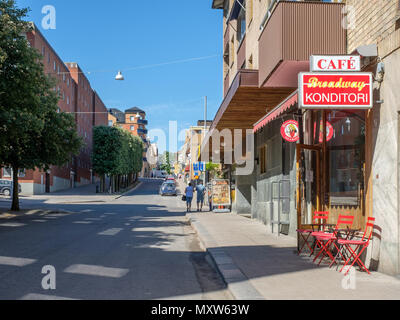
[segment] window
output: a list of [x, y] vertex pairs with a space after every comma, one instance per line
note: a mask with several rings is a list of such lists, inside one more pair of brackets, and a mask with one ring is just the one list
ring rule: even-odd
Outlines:
[[130, 119], [131, 122], [134, 122], [135, 118], [135, 116], [131, 116]]
[[246, 32], [246, 11], [242, 8], [241, 7], [240, 12], [237, 21], [237, 33], [238, 31], [237, 38], [240, 43], [241, 42]]
[[58, 70], [57, 69], [57, 66], [55, 60], [54, 62], [54, 71]]
[[110, 120], [109, 119], [108, 124], [110, 127], [113, 126], [113, 122], [114, 121]]
[[11, 177], [12, 175], [12, 171], [11, 167], [4, 167], [3, 170], [3, 177]]
[[134, 126], [130, 126], [130, 130], [133, 131], [135, 130], [135, 127]]
[[266, 173], [266, 147], [264, 144], [259, 150], [259, 158], [260, 170], [260, 174], [262, 174]]

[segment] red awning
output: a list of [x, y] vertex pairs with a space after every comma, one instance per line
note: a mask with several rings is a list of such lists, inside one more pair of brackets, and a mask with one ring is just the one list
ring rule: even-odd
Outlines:
[[190, 170], [190, 166], [186, 166], [185, 171], [185, 172], [189, 172]]
[[253, 130], [256, 132], [258, 131], [265, 126], [270, 122], [278, 117], [287, 110], [298, 102], [298, 92], [297, 90], [293, 93], [270, 112], [264, 117], [257, 122], [254, 126]]

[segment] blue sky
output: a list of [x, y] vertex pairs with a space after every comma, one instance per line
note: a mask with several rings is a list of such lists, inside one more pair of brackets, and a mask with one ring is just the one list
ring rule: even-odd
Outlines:
[[[62, 59], [67, 62], [77, 62], [87, 74], [92, 86], [98, 93], [108, 108], [113, 107], [123, 110], [136, 106], [146, 111], [150, 129], [163, 129], [168, 135], [168, 120], [178, 121], [178, 130], [196, 124], [197, 120], [204, 118], [204, 96], [208, 96], [208, 120], [213, 118], [222, 100], [222, 34], [221, 11], [211, 9], [211, 0], [175, 0], [171, 1], [159, 0], [149, 1], [127, 0], [101, 1], [89, 0], [16, 0], [18, 7], [31, 7], [29, 19], [35, 23]], [[56, 30], [46, 30], [42, 29], [42, 20], [45, 16], [41, 10], [46, 5], [52, 5], [56, 10]], [[203, 57], [210, 57], [204, 59], [144, 68], [140, 67]], [[120, 68], [126, 81], [115, 81], [114, 77]]]

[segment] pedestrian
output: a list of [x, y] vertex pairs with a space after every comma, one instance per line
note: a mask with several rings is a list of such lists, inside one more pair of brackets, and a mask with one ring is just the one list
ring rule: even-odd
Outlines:
[[193, 198], [194, 190], [193, 186], [192, 188], [192, 183], [189, 183], [185, 190], [186, 200], [187, 208], [187, 212], [190, 212], [191, 210], [191, 206]]
[[202, 211], [204, 200], [204, 196], [206, 189], [202, 182], [202, 180], [201, 179], [196, 187], [197, 197], [197, 211]]

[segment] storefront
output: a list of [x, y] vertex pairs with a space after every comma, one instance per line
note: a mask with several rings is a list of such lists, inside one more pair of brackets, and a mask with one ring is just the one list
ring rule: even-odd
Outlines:
[[[368, 189], [368, 173], [366, 159], [366, 134], [369, 129], [366, 120], [368, 111], [347, 109], [345, 110], [305, 110], [302, 114], [303, 131], [301, 141], [296, 147], [297, 175], [297, 189], [296, 193], [297, 201], [298, 227], [302, 227], [312, 223], [312, 216], [314, 211], [329, 211], [329, 223], [335, 224], [339, 214], [347, 214], [355, 217], [353, 227], [363, 229], [368, 215], [366, 208], [366, 197]], [[322, 126], [325, 121], [326, 127]]]
[[371, 179], [371, 133], [370, 118], [372, 102], [372, 76], [367, 73], [312, 73], [299, 74], [299, 90], [290, 95], [272, 111], [256, 123], [254, 128], [257, 150], [256, 154], [257, 172], [254, 184], [254, 203], [252, 207], [253, 217], [264, 222], [272, 231], [297, 236], [296, 228], [309, 228], [315, 211], [329, 211], [329, 224], [336, 224], [339, 214], [354, 215], [353, 227], [361, 230], [365, 229], [366, 218], [372, 214]]

